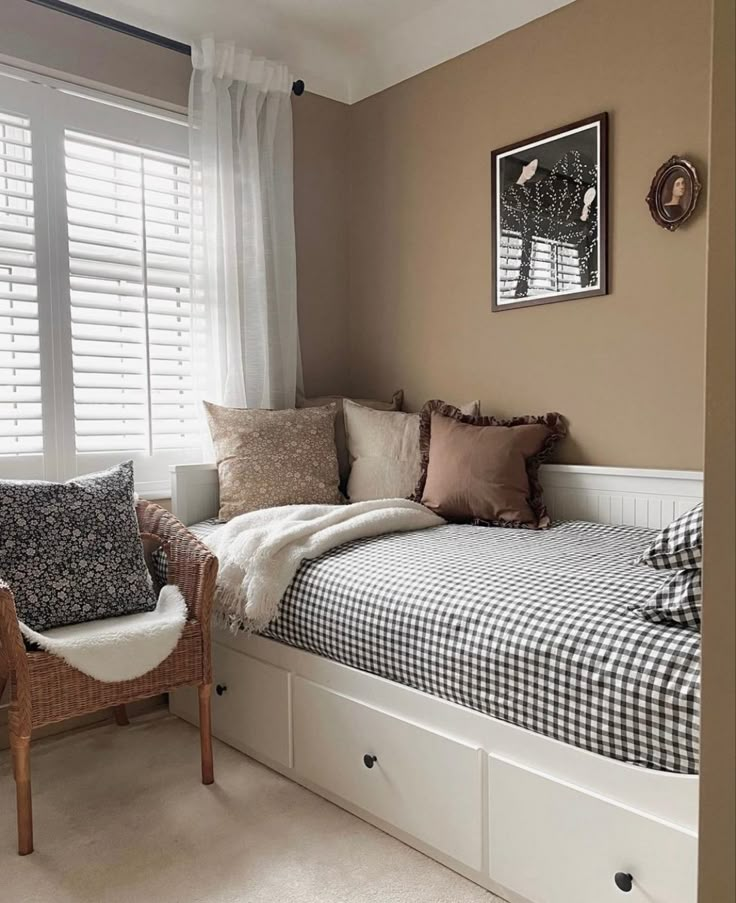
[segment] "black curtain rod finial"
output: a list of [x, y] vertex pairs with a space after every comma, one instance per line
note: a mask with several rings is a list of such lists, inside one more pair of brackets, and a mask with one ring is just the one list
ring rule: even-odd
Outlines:
[[298, 79], [293, 82], [292, 88], [292, 92], [297, 96], [303, 96], [305, 89], [305, 84], [302, 79]]

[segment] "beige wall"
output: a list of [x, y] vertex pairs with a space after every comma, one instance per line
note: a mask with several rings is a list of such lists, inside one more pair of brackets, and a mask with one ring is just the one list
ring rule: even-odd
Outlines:
[[[704, 169], [708, 146], [709, 3], [702, 0], [578, 0], [573, 4], [351, 107], [350, 316], [352, 387], [356, 393], [387, 397], [395, 387], [405, 387], [412, 407], [437, 396], [456, 401], [480, 397], [487, 412], [517, 414], [557, 410], [569, 417], [571, 432], [560, 459], [573, 463], [672, 468], [702, 468], [705, 202], [690, 225], [671, 235], [653, 223], [644, 200], [655, 169], [673, 153], [687, 154]], [[490, 153], [493, 149], [601, 111], [611, 114], [611, 295], [604, 297], [499, 313], [490, 312]]]
[[[672, 236], [652, 223], [643, 200], [653, 171], [672, 152], [688, 153], [699, 164], [707, 157], [709, 5], [701, 0], [618, 0], [578, 0], [574, 4], [350, 108], [310, 94], [294, 101], [295, 191], [300, 326], [306, 390], [311, 394], [347, 390], [384, 396], [403, 386], [413, 407], [435, 395], [457, 400], [480, 396], [486, 410], [513, 413], [558, 409], [568, 416], [572, 431], [561, 458], [570, 462], [692, 468], [702, 467], [705, 204], [691, 224]], [[496, 314], [490, 313], [489, 153], [492, 148], [601, 110], [611, 112], [611, 293], [608, 297]], [[0, 14], [0, 51], [124, 90], [185, 104], [190, 62], [183, 56], [19, 0], [4, 0]], [[570, 77], [569, 60], [574, 60], [580, 77]], [[606, 33], [605, 41], [590, 41], [590, 35]]]
[[[299, 315], [305, 387], [311, 394], [346, 390], [347, 281], [346, 176], [347, 106], [315, 95], [307, 94], [293, 100], [294, 118], [295, 217], [296, 223]], [[187, 102], [191, 61], [187, 56], [21, 0], [0, 0], [0, 53], [129, 92], [185, 106]]]
[[348, 107], [335, 101], [306, 93], [293, 101], [295, 173], [295, 215], [299, 309], [299, 325], [306, 394], [315, 395], [346, 391], [348, 387], [347, 335], [348, 321], [348, 247], [347, 210], [348, 182]]
[[736, 229], [734, 218], [736, 139], [736, 78], [735, 45], [736, 17], [733, 0], [715, 0], [710, 176], [714, 186], [709, 207], [708, 244], [705, 509], [702, 719], [700, 866], [700, 903], [734, 903], [736, 897], [736, 515], [733, 504], [736, 497]]

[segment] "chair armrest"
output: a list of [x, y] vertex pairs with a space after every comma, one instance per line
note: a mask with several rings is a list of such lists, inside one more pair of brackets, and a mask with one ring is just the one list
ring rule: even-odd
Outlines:
[[168, 582], [177, 585], [187, 602], [190, 620], [197, 620], [205, 626], [209, 626], [218, 565], [216, 556], [171, 513], [153, 502], [138, 500], [136, 510], [140, 532], [155, 535], [165, 544], [168, 561]]
[[19, 627], [13, 592], [9, 586], [0, 579], [0, 657], [4, 657], [13, 669], [19, 657], [25, 658], [25, 647]]
[[15, 706], [10, 709], [18, 733], [23, 736], [30, 736], [31, 695], [25, 646], [19, 626], [13, 593], [8, 585], [0, 579], [0, 691], [4, 688], [7, 678], [14, 673], [14, 692]]

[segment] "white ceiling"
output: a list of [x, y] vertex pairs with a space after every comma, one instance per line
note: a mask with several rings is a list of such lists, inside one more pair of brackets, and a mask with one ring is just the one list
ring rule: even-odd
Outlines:
[[76, 5], [187, 43], [209, 33], [222, 40], [232, 40], [262, 56], [286, 61], [296, 77], [304, 79], [310, 91], [351, 104], [488, 41], [574, 0], [74, 0]]

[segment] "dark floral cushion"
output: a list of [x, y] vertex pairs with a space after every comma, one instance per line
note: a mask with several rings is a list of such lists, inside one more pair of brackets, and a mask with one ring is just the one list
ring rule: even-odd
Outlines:
[[156, 601], [151, 579], [146, 566], [135, 513], [134, 478], [132, 461], [103, 472], [62, 483], [0, 480], [0, 576], [10, 587], [14, 594], [18, 618], [34, 630], [43, 631], [54, 627], [155, 609]]

